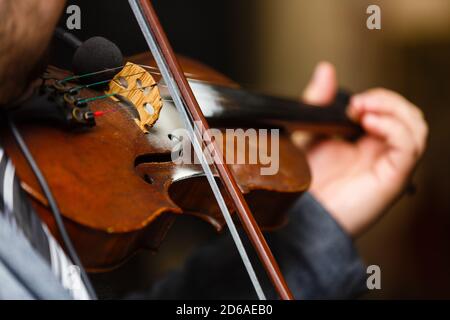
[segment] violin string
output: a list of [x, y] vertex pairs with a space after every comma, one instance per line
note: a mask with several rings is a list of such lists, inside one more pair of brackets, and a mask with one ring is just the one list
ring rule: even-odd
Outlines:
[[[84, 85], [82, 85], [70, 88], [68, 91], [77, 91], [86, 88], [88, 88], [102, 84], [108, 83], [116, 79], [107, 79], [109, 80], [105, 80], [92, 83]], [[123, 78], [127, 78], [145, 73], [145, 71], [142, 71], [140, 72], [124, 76], [121, 77]]]
[[[61, 84], [71, 81], [80, 79], [90, 77], [104, 73], [113, 71], [133, 66], [133, 64], [129, 64], [116, 67], [93, 72], [80, 75], [73, 75], [58, 81], [57, 82]], [[80, 90], [84, 88], [88, 88], [96, 86], [102, 84], [106, 84], [116, 79], [112, 78], [110, 79], [104, 80], [74, 87], [67, 90], [69, 92], [74, 92]], [[80, 99], [75, 102], [79, 104], [88, 103], [94, 101], [109, 98], [119, 93], [112, 93], [84, 99]], [[158, 68], [146, 65], [140, 64], [136, 64], [143, 68], [157, 71], [149, 72], [151, 74], [161, 75]], [[121, 91], [120, 93], [130, 92], [147, 88], [146, 86], [141, 88], [128, 90], [126, 91]], [[134, 74], [123, 76], [123, 78], [127, 78], [144, 73], [144, 71]], [[188, 76], [195, 76], [194, 74], [190, 73], [184, 73]], [[160, 83], [159, 86], [164, 87], [168, 87]], [[150, 87], [154, 87], [156, 84], [149, 86]], [[163, 101], [168, 101], [167, 99]]]
[[127, 93], [135, 91], [143, 90], [143, 89], [155, 87], [157, 85], [156, 83], [149, 86], [145, 86], [140, 88], [136, 88], [108, 94], [91, 97], [90, 98], [80, 99], [76, 100], [75, 104], [82, 104], [104, 99], [114, 96], [118, 94]]
[[[145, 86], [140, 88], [136, 88], [119, 92], [91, 97], [92, 98], [79, 99], [75, 101], [75, 104], [80, 104], [87, 103], [104, 99], [120, 94], [144, 89], [149, 88], [155, 87], [155, 86], [167, 88], [167, 85], [163, 84], [158, 84], [154, 84], [149, 86]], [[161, 98], [161, 101], [165, 102], [174, 103], [173, 99], [169, 98]], [[212, 97], [209, 97], [205, 98], [212, 102], [216, 101], [220, 100]], [[70, 91], [79, 89], [80, 88], [76, 87], [68, 90]]]
[[[148, 17], [144, 15], [141, 5], [137, 0], [129, 0], [130, 6], [137, 20], [145, 39], [154, 58], [159, 67], [170, 94], [191, 139], [191, 142], [196, 154], [201, 161], [201, 165], [226, 222], [232, 237], [253, 285], [259, 299], [265, 300], [265, 295], [249, 257], [240, 236], [226, 203], [224, 197], [214, 176], [212, 169], [209, 164], [212, 156], [204, 152], [203, 148], [204, 142], [199, 124], [195, 122], [191, 115], [187, 110], [186, 101], [183, 101], [180, 89], [174, 78], [174, 75], [170, 69], [164, 55], [161, 50], [159, 41], [152, 32]], [[151, 3], [147, 3], [153, 13]], [[159, 29], [157, 24], [156, 29]]]
[[84, 78], [89, 77], [100, 74], [112, 71], [118, 70], [122, 68], [123, 69], [128, 66], [124, 65], [126, 66], [121, 66], [113, 68], [110, 68], [94, 72], [84, 74], [80, 75], [73, 75], [59, 81], [58, 82], [62, 84], [67, 82]]
[[[58, 83], [62, 84], [70, 81], [77, 80], [90, 77], [101, 74], [122, 69], [133, 66], [133, 64], [128, 64], [130, 65], [124, 65], [112, 68], [108, 68], [103, 70], [98, 71], [79, 75], [73, 75], [58, 81]], [[145, 69], [149, 70], [153, 70], [154, 71], [149, 71], [150, 74], [159, 75], [161, 75], [158, 68], [156, 67], [146, 65], [142, 64], [136, 64], [139, 66]], [[186, 76], [191, 77], [195, 77], [196, 75], [192, 73], [185, 73]], [[110, 80], [105, 80], [105, 82], [114, 80], [112, 79], [108, 79]], [[93, 85], [96, 83], [92, 84]]]

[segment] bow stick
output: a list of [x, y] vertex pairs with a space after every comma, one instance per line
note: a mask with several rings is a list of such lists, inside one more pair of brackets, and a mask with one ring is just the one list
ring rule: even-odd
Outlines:
[[[211, 160], [229, 197], [232, 201], [242, 225], [268, 276], [281, 299], [287, 300], [294, 299], [290, 291], [275, 259], [241, 192], [233, 175], [225, 162], [222, 152], [209, 134], [209, 126], [187, 81], [153, 7], [149, 0], [128, 0], [161, 73], [163, 79], [167, 85], [175, 105], [189, 133], [193, 147], [200, 162], [220, 208], [259, 299], [264, 300], [265, 296], [230, 213], [209, 164]], [[207, 144], [211, 154], [205, 154], [201, 148]]]

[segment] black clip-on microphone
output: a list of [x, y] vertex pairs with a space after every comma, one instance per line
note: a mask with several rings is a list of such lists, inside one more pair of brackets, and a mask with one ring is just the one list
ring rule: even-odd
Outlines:
[[[56, 85], [53, 86], [43, 85], [28, 99], [19, 105], [8, 111], [9, 115], [14, 119], [18, 121], [36, 122], [41, 123], [43, 122], [60, 125], [68, 129], [73, 129], [86, 128], [95, 126], [95, 116], [87, 105], [77, 105], [73, 96]], [[116, 68], [123, 66], [123, 57], [119, 47], [109, 40], [103, 37], [93, 37], [83, 42], [70, 32], [58, 27], [53, 36], [63, 42], [75, 51], [72, 61], [72, 67], [75, 75], [94, 74], [88, 77], [78, 78], [80, 83], [92, 83], [101, 82], [113, 78]], [[100, 85], [97, 89], [104, 89]], [[106, 72], [95, 73], [99, 71], [104, 71]]]

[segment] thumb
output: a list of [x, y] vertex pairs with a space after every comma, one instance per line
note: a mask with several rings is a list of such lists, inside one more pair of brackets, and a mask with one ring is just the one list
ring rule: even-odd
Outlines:
[[303, 95], [303, 99], [306, 103], [320, 105], [326, 105], [330, 103], [334, 100], [337, 90], [337, 79], [335, 67], [331, 63], [327, 62], [320, 62], [316, 67], [313, 76], [311, 80], [304, 91]]

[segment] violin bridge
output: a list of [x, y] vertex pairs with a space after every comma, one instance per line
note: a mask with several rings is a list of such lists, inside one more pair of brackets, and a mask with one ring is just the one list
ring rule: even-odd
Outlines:
[[117, 96], [120, 96], [131, 102], [136, 109], [139, 116], [134, 119], [136, 123], [144, 133], [148, 133], [150, 128], [153, 127], [159, 118], [160, 112], [163, 104], [158, 87], [156, 82], [150, 73], [140, 66], [132, 63], [128, 62], [124, 67], [113, 79], [109, 84], [109, 89], [105, 94], [112, 95], [111, 98], [116, 101], [120, 101]]

